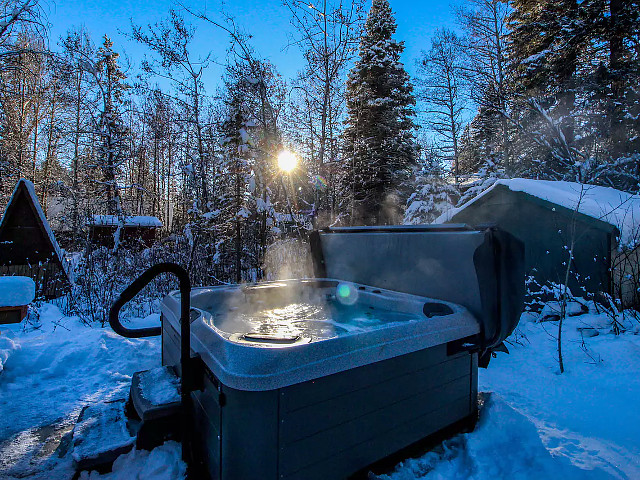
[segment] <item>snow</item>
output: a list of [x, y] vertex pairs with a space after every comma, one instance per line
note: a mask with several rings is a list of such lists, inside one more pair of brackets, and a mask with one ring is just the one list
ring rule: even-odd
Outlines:
[[[381, 479], [408, 480], [421, 479], [434, 480], [460, 478], [478, 480], [512, 479], [519, 480], [550, 478], [599, 480], [640, 478], [640, 410], [636, 407], [640, 392], [640, 323], [629, 316], [617, 319], [626, 331], [617, 336], [612, 333], [612, 319], [604, 313], [597, 313], [593, 303], [580, 300], [590, 311], [577, 316], [583, 310], [571, 305], [572, 316], [565, 320], [563, 331], [565, 373], [559, 375], [556, 354], [557, 322], [542, 319], [543, 314], [524, 313], [519, 326], [508, 341], [509, 355], [499, 353], [486, 370], [480, 370], [479, 388], [485, 399], [478, 425], [472, 433], [455, 436], [419, 458], [404, 461]], [[55, 447], [64, 433], [69, 432], [83, 407], [101, 401], [125, 398], [133, 372], [160, 367], [160, 339], [125, 339], [106, 329], [85, 326], [77, 317], [65, 317], [56, 305], [44, 304], [39, 308], [42, 326], [36, 330], [27, 330], [21, 325], [2, 328], [0, 350], [8, 346], [13, 351], [0, 377], [0, 478], [72, 479], [73, 474], [71, 453], [58, 457]], [[180, 446], [172, 441], [149, 452], [134, 450], [117, 458], [112, 473], [84, 472], [80, 478], [84, 480], [184, 480], [185, 466], [180, 459]], [[598, 332], [596, 336], [583, 335], [585, 328]], [[551, 303], [547, 310], [553, 312], [557, 305]]]
[[19, 345], [14, 342], [11, 338], [7, 338], [5, 334], [5, 336], [0, 336], [0, 375], [4, 369], [4, 365], [7, 361], [12, 353], [19, 348]]
[[640, 196], [627, 193], [612, 188], [564, 181], [535, 180], [529, 179], [516, 178], [497, 180], [492, 186], [474, 198], [459, 207], [450, 209], [433, 222], [442, 223], [449, 221], [452, 217], [490, 192], [499, 185], [505, 186], [512, 191], [525, 193], [556, 204], [602, 221], [616, 227], [620, 233], [619, 245], [627, 247], [635, 247], [640, 240]]
[[[97, 402], [119, 399], [127, 396], [133, 373], [159, 366], [161, 356], [159, 336], [142, 339], [127, 339], [116, 334], [111, 329], [84, 325], [78, 317], [64, 316], [57, 305], [46, 303], [39, 308], [41, 327], [29, 330], [21, 324], [0, 327], [0, 350], [12, 350], [0, 375], [0, 474], [0, 478], [18, 476], [33, 472], [42, 472], [42, 479], [71, 479], [71, 454], [59, 460], [53, 452], [62, 435], [70, 431], [84, 406]], [[51, 471], [60, 472], [50, 476]]]
[[28, 305], [35, 299], [35, 283], [30, 277], [14, 276], [2, 276], [0, 279], [0, 307], [12, 307]]
[[140, 377], [140, 383], [143, 397], [153, 405], [163, 405], [180, 401], [179, 386], [179, 378], [167, 367], [157, 367], [144, 372]]
[[[152, 216], [124, 216], [124, 226], [131, 227], [152, 227], [161, 228], [163, 225], [161, 221], [156, 217]], [[93, 215], [87, 223], [93, 226], [119, 226], [119, 219], [117, 215]]]
[[73, 430], [73, 444], [72, 457], [78, 462], [85, 459], [98, 458], [100, 453], [116, 449], [130, 447], [135, 441], [135, 437], [131, 435], [126, 426], [125, 417], [124, 401], [107, 402], [100, 402], [87, 406], [81, 415], [82, 419], [75, 426]]
[[181, 460], [181, 449], [180, 444], [171, 441], [149, 452], [143, 450], [139, 451], [135, 450], [118, 458], [114, 463], [112, 472], [101, 475], [96, 472], [88, 473], [84, 471], [79, 480], [174, 480], [186, 478], [186, 466]]

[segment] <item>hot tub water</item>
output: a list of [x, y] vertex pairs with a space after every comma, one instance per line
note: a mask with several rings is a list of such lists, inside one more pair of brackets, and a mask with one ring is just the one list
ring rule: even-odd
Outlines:
[[334, 299], [322, 302], [293, 302], [283, 306], [262, 308], [256, 305], [231, 307], [222, 312], [213, 313], [211, 321], [216, 328], [227, 334], [252, 334], [268, 336], [274, 339], [300, 337], [308, 338], [312, 342], [379, 329], [393, 324], [423, 320], [421, 316], [381, 309], [372, 309], [357, 305], [344, 305]]

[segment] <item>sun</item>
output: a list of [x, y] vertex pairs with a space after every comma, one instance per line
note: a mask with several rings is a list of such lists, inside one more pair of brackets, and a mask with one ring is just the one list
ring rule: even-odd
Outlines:
[[278, 163], [278, 167], [284, 172], [288, 173], [295, 169], [298, 163], [298, 159], [293, 152], [286, 150], [282, 150], [284, 151], [280, 152], [277, 159]]

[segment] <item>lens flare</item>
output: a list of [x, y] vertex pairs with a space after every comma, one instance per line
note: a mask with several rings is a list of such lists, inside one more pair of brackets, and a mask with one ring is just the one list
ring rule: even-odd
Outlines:
[[354, 285], [349, 283], [339, 283], [336, 289], [336, 298], [341, 304], [346, 305], [351, 305], [355, 304], [358, 298], [358, 291]]
[[288, 173], [295, 169], [297, 165], [298, 161], [296, 156], [292, 152], [287, 150], [283, 150], [283, 151], [279, 153], [277, 161], [278, 161], [278, 167], [284, 172]]
[[323, 190], [327, 188], [328, 184], [325, 178], [319, 175], [317, 175], [313, 178], [312, 182], [315, 188], [319, 190]]

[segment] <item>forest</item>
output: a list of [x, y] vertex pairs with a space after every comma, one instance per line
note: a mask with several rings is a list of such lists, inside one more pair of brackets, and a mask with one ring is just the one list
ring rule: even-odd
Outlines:
[[[145, 47], [147, 54], [128, 65], [121, 47], [110, 40], [110, 31], [99, 37], [80, 26], [70, 26], [67, 35], [51, 39], [46, 3], [38, 0], [3, 0], [0, 27], [0, 208], [7, 204], [18, 178], [31, 179], [62, 246], [69, 252], [88, 250], [86, 221], [96, 214], [115, 215], [123, 226], [127, 215], [156, 216], [163, 222], [162, 239], [151, 254], [181, 260], [201, 284], [262, 279], [269, 244], [285, 235], [302, 238], [310, 227], [432, 222], [443, 210], [484, 190], [497, 179], [517, 177], [562, 180], [608, 186], [636, 193], [640, 176], [640, 7], [637, 0], [465, 0], [453, 6], [456, 26], [437, 30], [422, 46], [413, 79], [401, 61], [404, 44], [397, 36], [393, 9], [387, 0], [321, 0], [317, 2], [282, 0], [282, 12], [290, 18], [292, 46], [301, 50], [305, 64], [295, 78], [284, 78], [253, 42], [250, 28], [237, 23], [231, 10], [203, 10], [177, 4], [156, 24], [132, 17], [126, 36]], [[193, 35], [203, 30], [228, 43], [223, 76], [215, 86], [202, 81], [212, 60], [193, 54]], [[110, 269], [127, 248], [116, 241], [112, 251], [99, 253]], [[290, 173], [277, 167], [283, 150], [299, 163]]]

